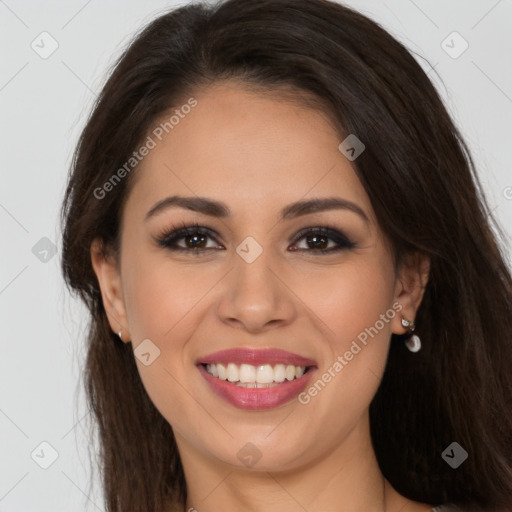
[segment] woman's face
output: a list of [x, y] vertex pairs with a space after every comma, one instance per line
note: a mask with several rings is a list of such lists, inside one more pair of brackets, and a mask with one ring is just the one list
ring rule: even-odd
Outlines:
[[[93, 257], [113, 331], [123, 326], [123, 339], [132, 341], [140, 377], [152, 401], [173, 428], [183, 458], [192, 457], [267, 470], [294, 468], [341, 449], [350, 450], [348, 439], [368, 439], [368, 408], [385, 367], [391, 333], [404, 333], [400, 318], [413, 318], [419, 299], [394, 274], [393, 261], [378, 226], [368, 197], [346, 156], [337, 148], [342, 141], [328, 120], [319, 112], [270, 95], [258, 95], [228, 81], [193, 96], [198, 103], [160, 140], [150, 133], [156, 145], [134, 170], [136, 182], [123, 211], [120, 271], [111, 263]], [[196, 224], [191, 231], [164, 245], [164, 233]], [[338, 200], [340, 205], [315, 208], [306, 206], [310, 200]], [[189, 199], [189, 205], [165, 203], [161, 201], [176, 196]]]

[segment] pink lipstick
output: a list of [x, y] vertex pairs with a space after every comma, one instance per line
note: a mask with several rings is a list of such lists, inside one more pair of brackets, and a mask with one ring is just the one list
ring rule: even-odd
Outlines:
[[308, 384], [317, 367], [315, 361], [290, 352], [278, 349], [256, 349], [238, 348], [219, 351], [197, 359], [196, 364], [200, 372], [215, 393], [237, 408], [253, 410], [267, 409], [280, 406], [288, 402], [298, 395]]

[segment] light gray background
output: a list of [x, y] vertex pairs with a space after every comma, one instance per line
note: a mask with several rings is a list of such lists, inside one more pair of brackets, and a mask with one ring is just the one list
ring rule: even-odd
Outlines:
[[[2, 247], [0, 273], [1, 356], [0, 361], [0, 512], [103, 510], [100, 488], [90, 493], [88, 482], [98, 476], [88, 470], [86, 412], [79, 379], [86, 319], [84, 308], [67, 295], [60, 273], [59, 262], [61, 242], [57, 218], [72, 150], [90, 107], [103, 82], [106, 71], [137, 29], [179, 2], [168, 1], [124, 2], [89, 0], [35, 2], [31, 1], [0, 0], [0, 49], [2, 55], [0, 81], [1, 135], [1, 159], [0, 218]], [[492, 208], [508, 234], [512, 226], [512, 73], [510, 56], [512, 48], [512, 2], [505, 0], [386, 0], [351, 0], [346, 2], [382, 24], [396, 37], [435, 66], [445, 85], [433, 71], [429, 73], [470, 145]], [[469, 48], [455, 60], [440, 45], [455, 30], [469, 43]], [[40, 34], [45, 30], [59, 43], [56, 51], [44, 60], [31, 47], [32, 41], [42, 46]], [[44, 263], [31, 250], [44, 236], [56, 244], [57, 254]], [[41, 442], [48, 442], [59, 455], [47, 470], [38, 465], [51, 462], [51, 450]], [[446, 42], [457, 52], [462, 41]], [[417, 57], [425, 71], [430, 65]], [[47, 38], [44, 43], [47, 50], [50, 42]]]

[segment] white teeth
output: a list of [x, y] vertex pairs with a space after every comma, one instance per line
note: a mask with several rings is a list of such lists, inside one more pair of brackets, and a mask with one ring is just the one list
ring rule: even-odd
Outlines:
[[227, 376], [227, 380], [231, 382], [235, 382], [239, 381], [239, 371], [237, 365], [233, 363], [229, 363], [227, 366], [227, 373], [226, 371]]
[[244, 383], [238, 382], [237, 381], [236, 386], [248, 388], [265, 388], [277, 386], [278, 384], [274, 382], [266, 384], [254, 382], [250, 383]]
[[257, 371], [256, 378], [256, 382], [263, 384], [267, 384], [273, 382], [274, 374], [272, 366], [268, 365], [264, 365], [258, 366]]
[[279, 364], [274, 367], [274, 380], [277, 382], [283, 382], [285, 379], [285, 365], [281, 364]]
[[[239, 375], [239, 379], [241, 383], [254, 383], [256, 380], [256, 369], [254, 366], [246, 364], [241, 364], [240, 369]], [[216, 365], [212, 365], [213, 368]]]
[[286, 380], [291, 381], [302, 377], [305, 373], [306, 367], [300, 366], [277, 364], [273, 366], [267, 364], [256, 366], [248, 364], [241, 364], [240, 366], [235, 363], [219, 363], [215, 364], [207, 364], [206, 369], [209, 374], [222, 380], [227, 380], [241, 387], [254, 388], [258, 388], [269, 387]]
[[[217, 364], [216, 367], [217, 365], [218, 378], [222, 380], [226, 380], [227, 376], [226, 375], [226, 369], [223, 364]], [[212, 366], [214, 365], [210, 365], [210, 367]]]

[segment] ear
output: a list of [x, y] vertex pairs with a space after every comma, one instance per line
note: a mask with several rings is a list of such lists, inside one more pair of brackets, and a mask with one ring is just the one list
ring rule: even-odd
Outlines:
[[102, 240], [96, 237], [91, 244], [91, 262], [99, 284], [103, 302], [110, 326], [116, 335], [121, 331], [123, 342], [129, 342], [130, 338], [127, 319], [119, 266], [115, 258], [106, 251]]
[[397, 277], [394, 301], [400, 303], [402, 306], [400, 313], [394, 317], [392, 326], [394, 334], [405, 334], [409, 330], [401, 324], [402, 317], [413, 322], [415, 319], [417, 310], [420, 306], [429, 277], [430, 269], [430, 258], [426, 254], [415, 252], [407, 255], [400, 266]]

